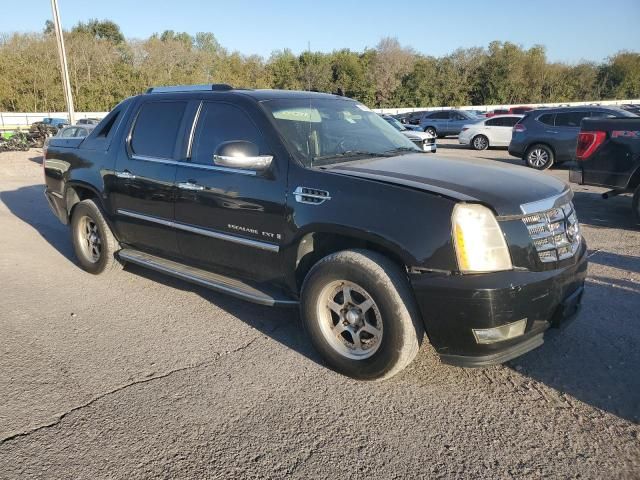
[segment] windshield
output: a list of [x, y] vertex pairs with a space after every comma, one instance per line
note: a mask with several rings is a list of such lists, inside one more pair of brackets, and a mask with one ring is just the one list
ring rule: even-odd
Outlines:
[[396, 129], [399, 131], [404, 131], [408, 129], [399, 121], [396, 118], [392, 117], [384, 117], [382, 118], [386, 121]]
[[369, 157], [395, 155], [405, 152], [422, 152], [414, 144], [378, 115], [363, 105], [350, 100], [322, 99], [302, 99], [282, 99], [265, 101], [263, 104], [272, 116], [278, 129], [303, 164], [308, 167], [327, 165]]

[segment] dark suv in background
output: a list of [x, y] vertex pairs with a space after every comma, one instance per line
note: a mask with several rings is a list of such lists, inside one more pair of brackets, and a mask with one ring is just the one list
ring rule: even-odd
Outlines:
[[511, 155], [524, 159], [527, 166], [540, 170], [545, 170], [555, 163], [560, 163], [575, 159], [576, 146], [581, 122], [584, 118], [601, 118], [636, 117], [632, 113], [616, 107], [584, 106], [582, 107], [564, 107], [534, 110], [528, 113], [514, 127], [511, 141], [508, 150]]

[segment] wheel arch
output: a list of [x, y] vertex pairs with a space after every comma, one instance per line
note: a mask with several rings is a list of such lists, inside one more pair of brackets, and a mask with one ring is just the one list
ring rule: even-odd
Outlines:
[[636, 188], [640, 187], [640, 166], [638, 166], [635, 170], [630, 176], [626, 188], [631, 190], [635, 190]]
[[549, 143], [544, 141], [533, 141], [528, 144], [524, 150], [524, 158], [526, 159], [527, 154], [528, 152], [533, 146], [538, 145], [542, 145], [548, 147], [552, 152], [554, 156], [554, 160], [555, 160], [557, 156], [555, 148]]
[[98, 205], [104, 210], [104, 206], [102, 203], [102, 199], [97, 189], [88, 183], [76, 181], [72, 181], [67, 183], [65, 190], [65, 203], [68, 219], [71, 218], [74, 207], [80, 202], [87, 199], [92, 199], [97, 200]]
[[345, 230], [314, 229], [301, 234], [295, 243], [295, 282], [298, 293], [309, 270], [320, 260], [328, 255], [344, 250], [355, 249], [363, 249], [373, 251], [381, 254], [388, 258], [404, 270], [408, 266], [416, 262], [413, 256], [402, 247], [377, 236], [364, 232]]
[[487, 148], [491, 147], [491, 141], [489, 137], [489, 136], [484, 133], [477, 133], [471, 138], [470, 143], [472, 146], [474, 141], [477, 137], [483, 136], [487, 141]]

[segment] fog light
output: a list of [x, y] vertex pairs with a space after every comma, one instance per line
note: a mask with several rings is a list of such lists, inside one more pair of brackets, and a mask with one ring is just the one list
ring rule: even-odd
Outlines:
[[473, 329], [473, 333], [478, 344], [487, 344], [499, 342], [523, 335], [527, 324], [527, 318], [524, 318], [515, 322], [498, 327], [486, 329]]

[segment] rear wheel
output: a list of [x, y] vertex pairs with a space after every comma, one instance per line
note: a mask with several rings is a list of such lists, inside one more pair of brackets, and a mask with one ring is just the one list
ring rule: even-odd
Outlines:
[[483, 135], [478, 135], [474, 137], [472, 141], [472, 145], [475, 150], [484, 150], [488, 148], [489, 146], [489, 141], [487, 137]]
[[436, 129], [433, 127], [426, 127], [424, 131], [429, 134], [435, 137], [439, 136], [437, 134], [437, 133]]
[[525, 162], [530, 167], [539, 170], [545, 170], [552, 166], [554, 162], [554, 155], [552, 150], [548, 146], [541, 144], [535, 144], [528, 149], [525, 155]]
[[364, 250], [347, 250], [330, 255], [319, 261], [311, 270], [304, 281], [301, 298], [301, 312], [303, 322], [314, 346], [332, 368], [339, 372], [354, 378], [368, 380], [389, 378], [399, 372], [411, 362], [417, 353], [424, 334], [420, 316], [407, 279], [399, 267], [382, 255]]
[[74, 249], [80, 265], [86, 271], [95, 274], [120, 269], [121, 265], [115, 257], [115, 253], [120, 249], [119, 245], [106, 222], [100, 209], [93, 200], [88, 199], [80, 202], [74, 207], [71, 222], [72, 236]]

